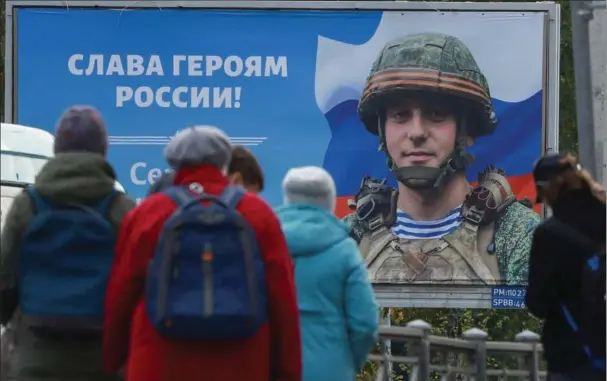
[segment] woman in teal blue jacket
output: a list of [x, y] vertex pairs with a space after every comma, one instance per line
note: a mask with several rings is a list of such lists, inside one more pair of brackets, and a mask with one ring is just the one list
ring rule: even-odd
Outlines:
[[379, 313], [365, 265], [355, 241], [349, 237], [346, 225], [333, 215], [336, 194], [334, 180], [324, 169], [316, 167], [303, 167], [290, 170], [283, 181], [283, 187], [285, 204], [277, 210], [294, 264], [302, 334], [303, 372], [303, 381], [353, 381], [364, 364], [369, 353], [377, 339]]

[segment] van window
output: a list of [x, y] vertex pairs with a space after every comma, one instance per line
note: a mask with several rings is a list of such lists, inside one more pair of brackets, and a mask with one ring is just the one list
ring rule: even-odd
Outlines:
[[3, 228], [5, 222], [6, 216], [11, 205], [13, 201], [13, 197], [3, 196], [1, 196], [0, 200], [1, 204], [0, 219], [0, 224]]
[[50, 158], [42, 155], [32, 154], [15, 151], [5, 150], [1, 150], [1, 166], [0, 177], [3, 184], [13, 183], [22, 183], [33, 184], [36, 175], [49, 159]]

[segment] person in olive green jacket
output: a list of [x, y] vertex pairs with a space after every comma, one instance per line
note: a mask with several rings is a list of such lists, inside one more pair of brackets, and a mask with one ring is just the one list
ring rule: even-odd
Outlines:
[[[46, 163], [36, 178], [34, 186], [40, 195], [49, 201], [60, 204], [71, 203], [94, 206], [113, 191], [116, 178], [114, 170], [106, 160], [108, 141], [107, 130], [100, 114], [92, 107], [73, 107], [65, 112], [56, 129], [54, 150], [56, 155]], [[73, 339], [58, 340], [36, 336], [25, 326], [16, 301], [14, 311], [9, 311], [10, 321], [3, 338], [3, 365], [1, 379], [8, 381], [113, 381], [121, 379], [116, 375], [105, 374], [102, 368], [102, 339], [77, 340]], [[2, 233], [0, 259], [0, 286], [3, 290], [3, 295], [7, 295], [6, 290], [18, 288], [17, 279], [16, 259], [20, 251], [20, 243], [33, 215], [32, 203], [29, 195], [24, 191], [15, 198], [9, 211]], [[135, 202], [123, 193], [119, 193], [112, 201], [109, 212], [109, 219], [117, 234], [123, 217], [135, 206]], [[3, 315], [7, 315], [7, 304], [3, 303]]]

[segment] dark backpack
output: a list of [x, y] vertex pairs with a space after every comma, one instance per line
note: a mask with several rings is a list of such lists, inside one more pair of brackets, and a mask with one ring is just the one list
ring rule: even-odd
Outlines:
[[30, 221], [22, 242], [18, 260], [19, 305], [26, 323], [33, 332], [40, 335], [100, 335], [103, 321], [104, 304], [107, 285], [113, 262], [116, 237], [116, 232], [109, 220], [109, 213], [111, 204], [118, 192], [114, 191], [93, 207], [74, 204], [52, 204], [45, 199], [31, 186], [27, 191], [32, 201], [34, 213]]
[[241, 339], [253, 336], [267, 319], [267, 309], [264, 265], [254, 231], [242, 215], [235, 209], [246, 191], [235, 185], [227, 186], [222, 194], [216, 197], [204, 193], [200, 184], [194, 183], [188, 187], [174, 186], [163, 191], [179, 206], [166, 222], [159, 237], [155, 253], [148, 271], [145, 301], [147, 314], [158, 333], [174, 339], [186, 340]]
[[587, 237], [565, 223], [553, 217], [545, 221], [544, 226], [555, 234], [568, 240], [585, 252], [592, 253], [584, 264], [581, 289], [582, 293], [582, 308], [580, 321], [575, 321], [568, 307], [562, 302], [561, 308], [566, 319], [572, 330], [578, 333], [582, 341], [584, 351], [596, 369], [605, 373], [605, 361], [606, 309], [606, 272], [605, 249], [604, 245], [601, 247]]

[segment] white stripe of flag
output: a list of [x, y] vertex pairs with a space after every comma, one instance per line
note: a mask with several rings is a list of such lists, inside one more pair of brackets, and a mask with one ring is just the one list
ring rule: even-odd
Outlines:
[[[108, 138], [110, 145], [166, 145], [172, 140], [173, 136], [109, 136]], [[231, 144], [247, 146], [257, 146], [267, 140], [267, 137], [229, 137]]]

